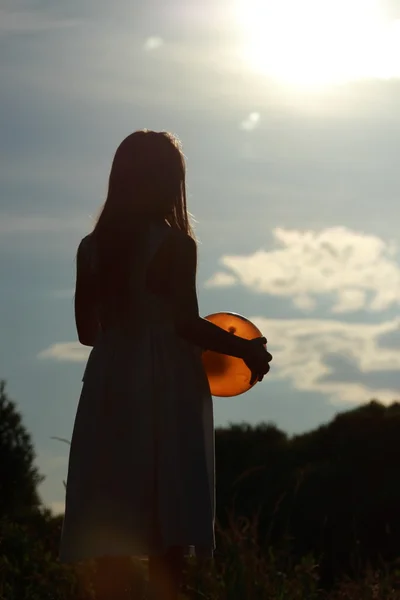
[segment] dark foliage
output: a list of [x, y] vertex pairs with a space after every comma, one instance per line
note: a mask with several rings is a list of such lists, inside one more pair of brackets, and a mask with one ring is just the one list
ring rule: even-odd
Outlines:
[[0, 379], [0, 517], [5, 515], [12, 516], [20, 516], [38, 509], [40, 505], [40, 501], [37, 491], [37, 485], [44, 480], [34, 465], [35, 455], [31, 437], [22, 423], [21, 416], [17, 410], [15, 403], [8, 398], [5, 381]]
[[[204, 598], [226, 600], [252, 596], [254, 600], [267, 598], [285, 598], [289, 600], [378, 598], [386, 600], [399, 599], [400, 497], [399, 460], [400, 456], [400, 403], [387, 407], [374, 400], [367, 405], [339, 414], [329, 423], [311, 432], [290, 438], [270, 423], [254, 427], [244, 424], [216, 430], [217, 503], [217, 551], [214, 563], [204, 571], [189, 564], [187, 593], [194, 599], [203, 588]], [[62, 516], [55, 517], [41, 505], [36, 488], [43, 479], [34, 466], [35, 455], [32, 443], [13, 402], [6, 397], [5, 382], [0, 382], [0, 600], [68, 599], [88, 600], [91, 596], [93, 564], [75, 568], [60, 564], [57, 558], [62, 522]]]
[[368, 564], [377, 568], [398, 558], [400, 545], [400, 404], [396, 403], [386, 407], [373, 400], [368, 405], [340, 414], [330, 423], [311, 432], [288, 439], [286, 435], [273, 426], [262, 425], [254, 428], [244, 425], [218, 431], [216, 436], [218, 517], [222, 525], [227, 524], [229, 511], [233, 508], [235, 513], [249, 518], [255, 513], [259, 514], [258, 539], [265, 549], [289, 542], [292, 555], [298, 559], [311, 553], [320, 561], [323, 582], [328, 586], [342, 575], [356, 576]]

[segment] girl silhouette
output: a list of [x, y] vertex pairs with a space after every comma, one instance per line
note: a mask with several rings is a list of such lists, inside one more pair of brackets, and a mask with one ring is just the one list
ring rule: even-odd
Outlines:
[[82, 240], [78, 248], [75, 305], [76, 324], [80, 343], [93, 347], [86, 368], [71, 441], [67, 482], [65, 514], [60, 546], [60, 561], [73, 562], [97, 559], [100, 597], [105, 600], [122, 600], [127, 583], [123, 566], [124, 557], [148, 557], [150, 582], [156, 598], [175, 600], [178, 596], [184, 557], [190, 554], [203, 558], [213, 557], [215, 503], [213, 406], [207, 379], [201, 361], [202, 348], [242, 358], [251, 370], [253, 381], [261, 380], [268, 371], [272, 357], [265, 349], [266, 338], [247, 340], [234, 336], [200, 317], [196, 292], [196, 244], [191, 228], [186, 205], [185, 164], [178, 140], [169, 133], [144, 130], [129, 135], [117, 149], [110, 173], [108, 195], [94, 230]]

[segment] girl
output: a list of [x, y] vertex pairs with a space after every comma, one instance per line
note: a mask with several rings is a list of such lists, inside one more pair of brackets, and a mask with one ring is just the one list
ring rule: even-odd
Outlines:
[[186, 208], [185, 163], [179, 143], [171, 134], [142, 130], [129, 135], [117, 149], [111, 169], [107, 198], [94, 230], [82, 240], [78, 248], [75, 305], [76, 324], [80, 343], [93, 347], [87, 364], [71, 442], [67, 482], [65, 514], [60, 547], [60, 560], [66, 563], [97, 558], [102, 598], [117, 600], [124, 597], [123, 557], [149, 557], [150, 583], [159, 599], [175, 600], [178, 596], [184, 556], [193, 553], [202, 558], [212, 557], [214, 548], [214, 513], [215, 507], [213, 406], [207, 379], [201, 361], [202, 348], [242, 358], [251, 370], [253, 383], [268, 373], [272, 357], [265, 349], [266, 338], [246, 340], [228, 333], [199, 316], [196, 289], [197, 251]]

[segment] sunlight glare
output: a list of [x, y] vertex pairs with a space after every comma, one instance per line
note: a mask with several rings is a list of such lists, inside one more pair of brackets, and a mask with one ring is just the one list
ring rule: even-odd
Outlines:
[[387, 20], [378, 0], [236, 0], [236, 16], [243, 39], [243, 57], [250, 68], [276, 79], [292, 84], [310, 86], [320, 86], [370, 78], [390, 78], [400, 76], [400, 66], [396, 57], [400, 56], [400, 22]]

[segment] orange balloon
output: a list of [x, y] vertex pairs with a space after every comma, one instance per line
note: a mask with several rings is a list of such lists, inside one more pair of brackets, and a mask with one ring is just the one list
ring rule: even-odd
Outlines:
[[[203, 364], [207, 375], [212, 396], [227, 397], [240, 395], [247, 391], [252, 387], [250, 384], [251, 373], [245, 363], [242, 359], [219, 353], [207, 350], [202, 355]], [[234, 313], [224, 312], [220, 312], [209, 315], [205, 318], [225, 330], [233, 334], [246, 339], [252, 339], [263, 336], [260, 330], [250, 321], [244, 317]]]

